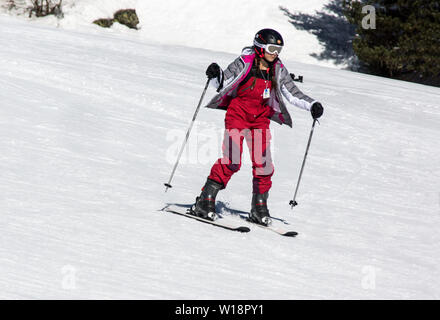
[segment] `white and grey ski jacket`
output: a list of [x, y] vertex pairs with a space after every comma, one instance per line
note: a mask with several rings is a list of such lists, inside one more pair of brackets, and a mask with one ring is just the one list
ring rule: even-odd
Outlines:
[[[268, 101], [268, 105], [273, 109], [273, 114], [270, 119], [280, 124], [285, 124], [292, 127], [292, 121], [283, 100], [282, 95], [292, 104], [304, 110], [310, 111], [312, 104], [317, 101], [301, 92], [295, 84], [288, 71], [278, 58], [274, 66], [275, 70], [275, 75], [277, 83], [277, 90], [272, 90], [271, 95]], [[216, 88], [218, 92], [205, 107], [226, 110], [231, 100], [236, 97], [239, 85], [246, 77], [250, 71], [255, 58], [255, 54], [251, 46], [243, 49], [242, 54], [229, 65], [225, 71], [221, 70], [221, 75], [220, 79], [215, 79], [211, 80], [211, 84]]]

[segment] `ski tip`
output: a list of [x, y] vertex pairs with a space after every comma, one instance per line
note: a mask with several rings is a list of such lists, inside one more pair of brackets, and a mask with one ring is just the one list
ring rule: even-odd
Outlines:
[[294, 231], [291, 231], [284, 233], [283, 236], [290, 237], [295, 237], [299, 234], [298, 233]]
[[243, 227], [238, 227], [236, 230], [240, 232], [246, 233], [251, 231], [251, 229], [247, 227], [241, 226]]

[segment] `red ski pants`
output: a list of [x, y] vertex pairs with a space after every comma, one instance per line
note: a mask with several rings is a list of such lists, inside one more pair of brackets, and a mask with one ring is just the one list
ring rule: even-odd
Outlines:
[[[264, 80], [258, 79], [254, 89], [239, 93], [238, 97], [234, 98], [231, 102], [226, 113], [224, 138], [222, 147], [223, 157], [217, 160], [212, 167], [208, 178], [221, 183], [226, 187], [230, 179], [234, 173], [238, 172], [241, 166], [241, 159], [243, 148], [243, 140], [245, 139], [249, 150], [252, 163], [253, 183], [253, 193], [265, 193], [271, 188], [272, 184], [271, 178], [274, 172], [274, 168], [271, 157], [270, 146], [271, 135], [269, 127], [270, 123], [269, 115], [272, 110], [266, 104], [265, 106], [260, 94], [256, 96], [256, 93], [262, 93], [266, 85]], [[246, 83], [243, 87], [247, 87]]]

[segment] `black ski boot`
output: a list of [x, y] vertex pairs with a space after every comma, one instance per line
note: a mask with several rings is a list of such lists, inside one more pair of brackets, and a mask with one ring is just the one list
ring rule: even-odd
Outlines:
[[215, 199], [217, 195], [218, 191], [224, 188], [223, 184], [222, 184], [208, 178], [205, 185], [202, 189], [200, 196], [196, 198], [196, 202], [192, 209], [192, 213], [198, 216], [206, 219], [213, 220], [217, 219], [217, 215], [215, 205]]
[[251, 221], [252, 221], [259, 224], [267, 226], [271, 224], [272, 223], [267, 206], [268, 192], [261, 194], [257, 194], [253, 193], [252, 199], [251, 210], [249, 217]]

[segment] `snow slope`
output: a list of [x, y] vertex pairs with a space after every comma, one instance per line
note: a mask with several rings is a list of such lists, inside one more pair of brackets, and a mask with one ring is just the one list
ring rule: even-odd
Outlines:
[[[316, 129], [298, 198], [299, 205], [292, 211], [288, 205], [295, 186], [312, 121], [308, 112], [291, 107], [294, 129], [272, 123], [275, 172], [269, 204], [272, 216], [288, 220], [300, 235], [296, 238], [284, 238], [256, 227], [248, 234], [236, 233], [159, 211], [167, 203], [190, 203], [198, 193], [220, 149], [224, 112], [202, 109], [190, 140], [191, 156], [185, 155], [173, 181], [174, 188], [164, 193], [163, 183], [167, 181], [179, 146], [205, 83], [204, 70], [211, 61], [218, 61], [224, 68], [236, 55], [179, 46], [159, 45], [139, 40], [137, 35], [112, 33], [104, 30], [92, 34], [39, 26], [0, 14], [0, 298], [69, 298], [218, 299], [374, 299], [440, 299], [439, 253], [440, 249], [440, 151], [438, 144], [440, 125], [440, 89], [284, 60], [290, 71], [306, 76], [300, 89], [323, 102], [326, 109], [320, 125]], [[219, 206], [248, 211], [251, 191], [251, 172], [248, 154], [244, 152], [245, 164], [219, 196]]]
[[88, 30], [101, 28], [90, 23], [99, 18], [110, 18], [118, 9], [135, 8], [140, 20], [140, 30], [136, 32], [117, 24], [112, 27], [112, 32], [123, 33], [135, 33], [143, 40], [155, 43], [178, 45], [207, 49], [235, 54], [245, 46], [252, 43], [253, 37], [258, 30], [269, 27], [278, 30], [283, 36], [286, 44], [283, 53], [284, 57], [301, 62], [333, 67], [337, 67], [331, 61], [319, 61], [309, 55], [313, 53], [320, 53], [323, 49], [315, 36], [305, 31], [298, 30], [291, 25], [287, 16], [279, 10], [279, 6], [287, 7], [291, 12], [300, 12], [312, 14], [317, 10], [321, 10], [328, 0], [279, 0], [275, 2], [264, 0], [242, 1], [228, 0], [218, 1], [190, 0], [184, 1], [175, 0], [63, 0], [64, 19], [58, 20], [53, 17], [34, 19], [34, 23], [58, 26], [68, 30]]

